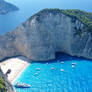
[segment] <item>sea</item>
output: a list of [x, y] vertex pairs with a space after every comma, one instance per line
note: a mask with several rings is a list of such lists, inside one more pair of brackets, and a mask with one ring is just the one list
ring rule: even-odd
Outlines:
[[[44, 62], [38, 62], [40, 61], [35, 62], [29, 61], [31, 62], [27, 68], [23, 71], [13, 83], [13, 85], [14, 89], [18, 92], [92, 92], [92, 60], [88, 60], [83, 58], [73, 57], [63, 53], [63, 54], [60, 53], [56, 55], [56, 59], [51, 61]], [[16, 5], [19, 9], [19, 11], [16, 11], [8, 13], [4, 15], [0, 15], [0, 33], [1, 35], [5, 33], [13, 30], [19, 25], [24, 22], [33, 15], [39, 11], [46, 8], [50, 8], [69, 9], [78, 9], [90, 12], [92, 12], [92, 0], [4, 0], [6, 1]], [[31, 85], [31, 87], [29, 88], [15, 88], [14, 86], [16, 82], [24, 82]], [[41, 70], [36, 70], [36, 68], [38, 68]], [[75, 65], [72, 65], [72, 63], [75, 63]], [[63, 62], [65, 63], [62, 63]]]
[[[18, 92], [92, 92], [92, 60], [88, 60], [83, 58], [73, 57], [63, 53], [59, 53], [57, 54], [56, 55], [56, 59], [51, 61], [43, 62], [45, 61], [41, 62], [31, 62], [27, 68], [23, 71], [13, 83], [13, 87], [17, 82], [22, 82], [30, 85], [32, 87], [28, 88], [15, 88], [14, 86], [14, 89]], [[72, 65], [73, 64], [75, 65]]]
[[13, 30], [19, 25], [24, 22], [33, 15], [39, 11], [46, 8], [52, 8], [67, 9], [77, 9], [84, 10], [90, 12], [92, 12], [92, 0], [4, 0], [11, 3], [15, 5], [19, 8], [19, 11], [10, 12], [10, 13], [4, 15], [0, 15], [0, 34], [5, 34], [3, 33], [11, 31]]

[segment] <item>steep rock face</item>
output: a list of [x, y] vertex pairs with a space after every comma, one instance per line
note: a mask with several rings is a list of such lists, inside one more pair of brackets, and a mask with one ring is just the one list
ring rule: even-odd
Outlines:
[[0, 67], [0, 92], [14, 92], [14, 91], [11, 85], [4, 74], [3, 73]]
[[26, 56], [28, 58], [37, 61], [48, 60], [55, 59], [55, 53], [58, 52], [63, 52], [73, 56], [84, 57], [90, 59], [92, 59], [92, 39], [91, 32], [90, 34], [87, 30], [87, 27], [81, 22], [75, 18], [73, 18], [64, 14], [58, 10], [53, 10], [55, 11], [49, 10], [44, 10], [40, 12], [33, 16], [24, 23], [22, 24], [13, 31], [11, 32], [9, 32], [1, 36], [0, 37], [0, 58], [1, 60], [7, 57], [10, 57], [20, 55]]
[[5, 0], [0, 0], [0, 14], [5, 14], [12, 11], [18, 10], [19, 9], [15, 6], [11, 4], [4, 1]]

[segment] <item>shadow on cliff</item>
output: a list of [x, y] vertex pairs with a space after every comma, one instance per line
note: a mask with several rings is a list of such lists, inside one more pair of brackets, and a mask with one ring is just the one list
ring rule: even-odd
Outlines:
[[8, 59], [14, 58], [18, 58], [26, 62], [33, 63], [41, 63], [42, 64], [47, 63], [60, 62], [64, 61], [64, 62], [73, 60], [74, 62], [74, 60], [81, 61], [79, 60], [83, 61], [86, 60], [92, 62], [92, 60], [81, 57], [73, 56], [71, 56], [67, 54], [59, 52], [58, 51], [55, 55], [56, 58], [54, 60], [42, 61], [34, 61], [29, 59], [24, 56], [19, 56], [7, 57], [4, 59], [0, 61], [1, 62], [2, 62]]
[[84, 61], [84, 60], [91, 61], [92, 63], [92, 60], [91, 59], [87, 59], [82, 57], [72, 56], [69, 55], [64, 53], [59, 52], [57, 53], [56, 54], [56, 61], [59, 60], [60, 62], [63, 61], [69, 61], [74, 60], [81, 61], [79, 60]]
[[83, 58], [84, 57], [71, 56], [67, 54], [59, 52], [56, 53], [56, 58], [54, 60], [42, 61], [35, 61], [31, 63], [40, 63], [44, 64], [45, 63], [49, 63], [60, 62], [64, 61], [65, 62], [73, 60], [74, 62], [74, 60], [81, 61], [87, 60], [88, 61], [92, 62], [92, 60]]

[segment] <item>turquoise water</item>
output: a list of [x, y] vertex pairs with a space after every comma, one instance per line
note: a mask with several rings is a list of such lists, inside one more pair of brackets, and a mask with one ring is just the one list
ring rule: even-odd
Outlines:
[[[15, 81], [13, 84], [13, 85], [17, 82], [24, 82], [29, 84], [32, 86], [29, 88], [23, 89], [17, 88], [16, 90], [19, 92], [92, 92], [92, 62], [89, 60], [81, 59], [74, 57], [69, 56], [65, 54], [59, 54], [57, 59], [50, 62], [49, 61], [47, 62], [41, 63], [40, 61], [39, 63], [35, 62], [30, 64], [24, 71]], [[72, 63], [76, 63], [75, 67], [72, 67]], [[40, 71], [37, 71], [36, 68], [40, 68]], [[60, 71], [60, 69], [64, 69], [64, 72]], [[51, 70], [51, 67], [54, 67], [54, 70]], [[64, 61], [64, 64], [61, 63], [61, 61]], [[37, 73], [37, 75], [35, 75], [33, 74]]]
[[42, 9], [47, 8], [53, 8], [68, 9], [79, 9], [88, 11], [92, 12], [92, 0], [4, 0], [9, 2], [13, 4], [14, 4], [18, 7], [19, 7], [20, 10], [18, 11], [12, 12], [5, 15], [0, 15], [0, 34], [2, 34], [6, 32], [10, 31], [14, 29], [20, 24], [27, 20], [28, 18]]

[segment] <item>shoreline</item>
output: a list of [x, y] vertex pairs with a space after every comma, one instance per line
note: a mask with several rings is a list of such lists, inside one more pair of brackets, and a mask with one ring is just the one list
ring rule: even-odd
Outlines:
[[20, 56], [22, 57], [11, 58], [2, 62], [0, 62], [0, 65], [3, 72], [5, 74], [9, 68], [11, 71], [10, 75], [9, 73], [8, 75], [8, 79], [11, 84], [15, 81], [18, 77], [25, 69], [30, 63], [29, 60], [24, 57]]
[[25, 67], [17, 74], [19, 75], [15, 75], [17, 76], [12, 80], [11, 84], [15, 83], [14, 82], [21, 74], [28, 66], [30, 64], [25, 65]]

